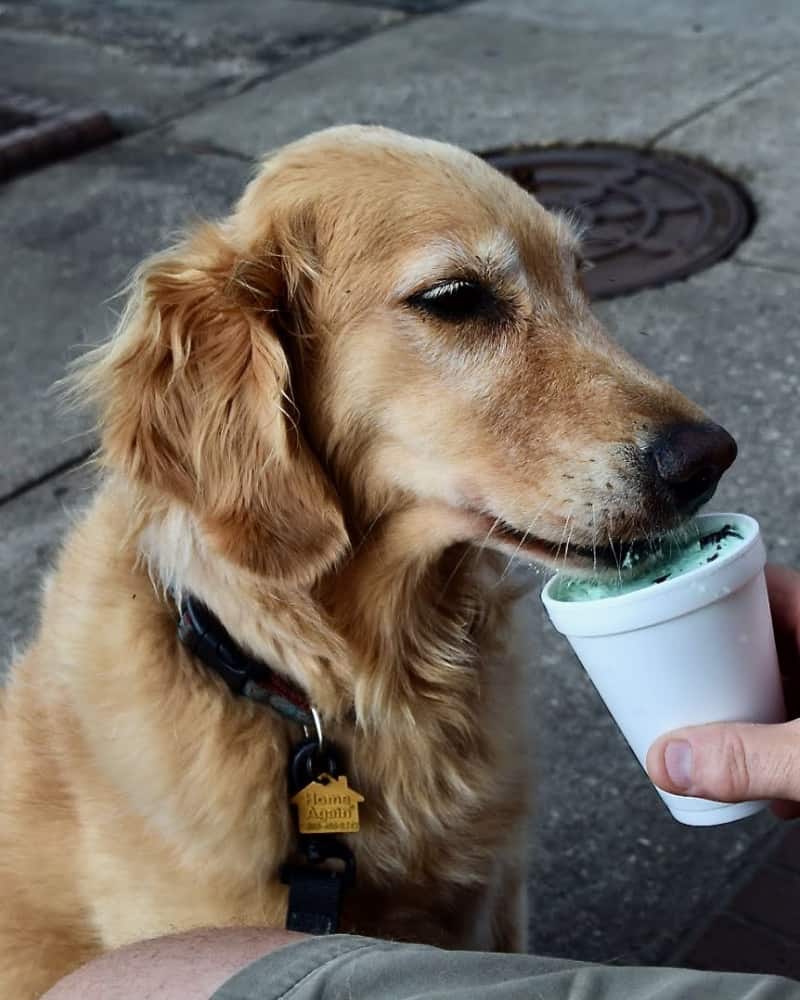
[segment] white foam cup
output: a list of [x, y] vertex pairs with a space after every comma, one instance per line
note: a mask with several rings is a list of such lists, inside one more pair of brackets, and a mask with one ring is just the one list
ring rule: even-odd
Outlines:
[[[717, 721], [782, 722], [785, 711], [764, 573], [766, 554], [757, 521], [743, 514], [704, 514], [695, 518], [702, 536], [730, 525], [744, 537], [741, 544], [690, 571], [642, 589], [598, 599], [565, 601], [557, 598], [563, 577], [557, 574], [545, 587], [541, 597], [553, 625], [567, 638], [643, 768], [648, 749], [660, 735], [680, 727]], [[656, 789], [675, 819], [691, 826], [719, 825], [754, 814], [768, 803], [755, 801], [734, 804], [672, 794]]]

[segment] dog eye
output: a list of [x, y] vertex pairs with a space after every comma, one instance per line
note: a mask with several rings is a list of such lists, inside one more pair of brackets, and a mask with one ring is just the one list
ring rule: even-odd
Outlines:
[[410, 297], [409, 304], [445, 321], [456, 322], [497, 313], [498, 304], [494, 295], [480, 283], [461, 279], [451, 279], [439, 283]]

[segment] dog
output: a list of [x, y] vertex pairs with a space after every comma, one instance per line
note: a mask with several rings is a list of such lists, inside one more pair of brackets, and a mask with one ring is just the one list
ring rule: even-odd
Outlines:
[[[360, 797], [360, 829], [335, 838], [357, 876], [341, 890], [340, 930], [461, 948], [525, 949], [525, 846], [530, 778], [526, 756], [525, 665], [508, 654], [510, 609], [516, 594], [503, 575], [512, 556], [601, 576], [646, 538], [678, 528], [709, 496], [735, 454], [734, 440], [675, 389], [652, 375], [607, 339], [581, 288], [581, 243], [575, 228], [477, 157], [451, 146], [375, 127], [347, 126], [314, 134], [267, 157], [228, 219], [206, 223], [138, 269], [115, 337], [84, 360], [74, 384], [99, 415], [101, 482], [89, 508], [70, 533], [46, 587], [37, 638], [11, 671], [0, 716], [0, 995], [26, 1000], [96, 954], [134, 941], [201, 926], [285, 925], [290, 890], [281, 873], [300, 845], [290, 777], [298, 746], [327, 747]], [[188, 625], [194, 612], [214, 623], [212, 640], [267, 671], [294, 705], [237, 691]]]

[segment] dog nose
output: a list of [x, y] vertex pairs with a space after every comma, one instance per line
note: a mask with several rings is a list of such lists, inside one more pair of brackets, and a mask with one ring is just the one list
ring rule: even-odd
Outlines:
[[737, 454], [737, 445], [732, 436], [720, 426], [710, 422], [677, 424], [666, 426], [650, 445], [648, 451], [654, 472], [661, 486], [667, 491], [678, 508], [682, 511], [696, 509], [712, 497], [722, 475], [735, 459]]

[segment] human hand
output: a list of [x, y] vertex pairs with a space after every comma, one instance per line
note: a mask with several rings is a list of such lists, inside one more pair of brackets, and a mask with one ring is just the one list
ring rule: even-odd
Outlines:
[[654, 783], [664, 791], [728, 802], [774, 798], [773, 811], [786, 818], [800, 815], [800, 719], [796, 718], [800, 711], [800, 574], [784, 567], [768, 566], [766, 572], [768, 589], [789, 721], [783, 724], [717, 723], [683, 728], [664, 735], [651, 746], [647, 756], [647, 770]]

